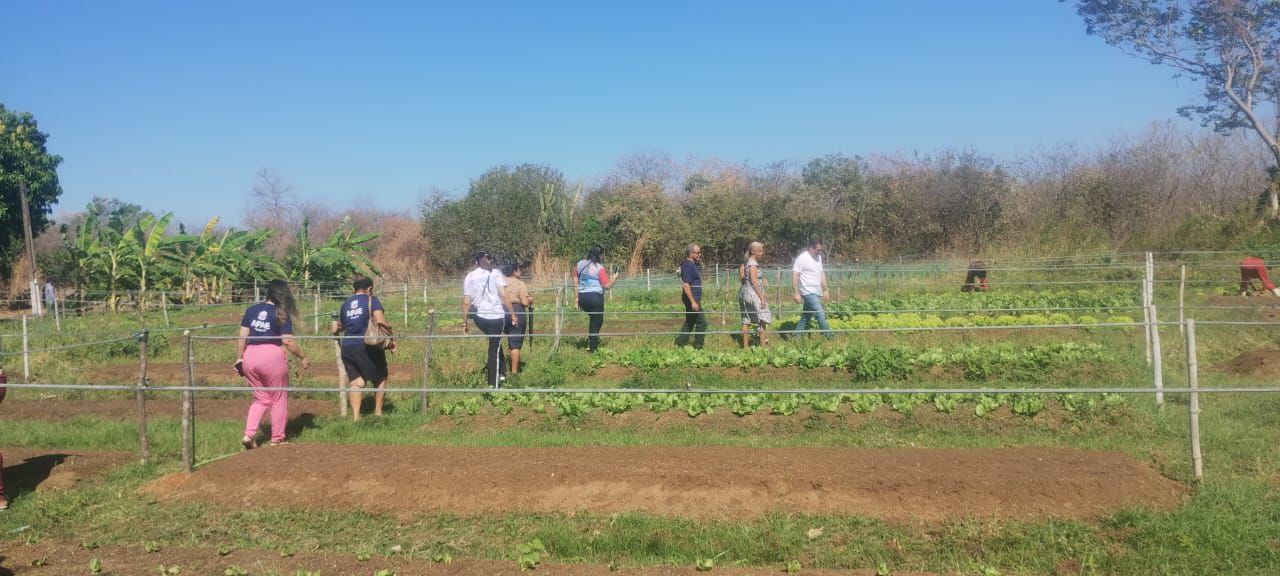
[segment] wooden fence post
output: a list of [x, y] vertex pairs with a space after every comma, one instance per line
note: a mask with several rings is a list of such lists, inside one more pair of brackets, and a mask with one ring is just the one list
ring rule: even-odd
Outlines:
[[189, 473], [193, 472], [195, 459], [194, 400], [193, 388], [195, 383], [193, 357], [193, 345], [190, 330], [183, 330], [183, 345], [185, 372], [185, 385], [182, 396], [181, 439], [181, 455], [185, 472]]
[[139, 459], [141, 464], [145, 466], [149, 463], [149, 443], [147, 427], [146, 397], [145, 390], [147, 385], [148, 365], [148, 350], [149, 332], [144, 330], [139, 333], [137, 338], [139, 350], [139, 377], [135, 394], [138, 410]]
[[436, 311], [433, 309], [428, 309], [428, 322], [424, 355], [423, 364], [423, 378], [420, 411], [425, 414], [429, 406], [429, 401], [428, 392], [430, 380], [430, 363], [433, 350], [433, 345], [436, 322]]
[[334, 344], [337, 372], [337, 384], [338, 392], [337, 396], [339, 401], [340, 415], [344, 417], [348, 416], [348, 397], [346, 391], [349, 382], [341, 356], [341, 339], [335, 339]]
[[1190, 437], [1193, 472], [1196, 480], [1202, 480], [1203, 476], [1199, 426], [1198, 366], [1196, 346], [1196, 338], [1195, 323], [1194, 319], [1187, 319], [1186, 324], [1186, 338], [1187, 352], [1189, 399]]

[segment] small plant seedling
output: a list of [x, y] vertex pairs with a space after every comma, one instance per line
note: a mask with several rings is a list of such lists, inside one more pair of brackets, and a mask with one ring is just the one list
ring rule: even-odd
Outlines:
[[295, 576], [321, 576], [320, 571], [298, 570], [295, 574]]
[[47, 555], [42, 557], [31, 561], [31, 566], [36, 567], [42, 567], [46, 565], [48, 561]]
[[373, 576], [395, 576], [395, 572], [387, 569], [383, 569], [375, 572]]
[[724, 555], [727, 552], [722, 552], [710, 558], [703, 558], [695, 560], [695, 569], [698, 571], [709, 571], [714, 569], [716, 561], [719, 557]]
[[97, 558], [92, 558], [89, 563], [89, 569], [91, 573], [96, 574], [100, 573], [102, 570], [102, 565], [101, 561]]
[[356, 556], [357, 560], [363, 562], [367, 561], [371, 559], [371, 555], [368, 551], [357, 552]]
[[875, 576], [892, 576], [892, 570], [887, 563], [882, 561], [878, 563], [875, 573]]
[[522, 570], [526, 570], [535, 569], [540, 563], [543, 555], [547, 552], [542, 542], [536, 538], [517, 547], [518, 564]]
[[248, 576], [248, 572], [241, 568], [237, 566], [230, 566], [224, 570], [224, 576]]
[[154, 541], [149, 541], [144, 544], [144, 549], [146, 553], [154, 553], [160, 551], [161, 547], [159, 543]]
[[434, 563], [443, 564], [449, 564], [452, 562], [452, 558], [451, 554], [445, 553], [440, 553], [431, 556], [430, 560]]
[[802, 567], [801, 563], [797, 560], [789, 560], [784, 565], [784, 571], [789, 574], [794, 574], [800, 572]]
[[220, 556], [228, 556], [231, 552], [231, 548], [224, 546], [220, 546], [217, 551]]
[[1001, 576], [1001, 572], [997, 569], [993, 567], [983, 567], [981, 571], [981, 576]]
[[98, 548], [99, 544], [95, 542], [90, 541], [88, 542], [83, 542], [80, 546], [85, 550], [93, 550]]
[[163, 576], [177, 576], [181, 574], [181, 569], [178, 565], [166, 566], [162, 564], [159, 567], [159, 573]]
[[290, 548], [285, 548], [281, 549], [279, 553], [281, 557], [286, 558], [294, 556], [294, 551]]

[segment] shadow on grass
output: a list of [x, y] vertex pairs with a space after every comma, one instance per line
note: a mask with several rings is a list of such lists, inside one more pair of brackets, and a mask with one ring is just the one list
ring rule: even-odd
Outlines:
[[67, 460], [69, 454], [45, 454], [39, 456], [31, 457], [16, 465], [6, 466], [3, 470], [3, 476], [5, 480], [5, 488], [8, 496], [11, 500], [33, 491], [51, 475], [54, 468]]

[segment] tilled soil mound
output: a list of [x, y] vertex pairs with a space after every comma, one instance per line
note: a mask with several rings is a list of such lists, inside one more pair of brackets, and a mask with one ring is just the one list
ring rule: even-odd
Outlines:
[[1219, 371], [1237, 376], [1260, 377], [1273, 377], [1280, 376], [1280, 350], [1255, 350], [1241, 354], [1230, 361], [1215, 367]]
[[[457, 559], [447, 563], [434, 563], [421, 557], [409, 558], [407, 554], [388, 556], [376, 555], [366, 561], [359, 561], [354, 554], [347, 554], [299, 551], [286, 558], [274, 551], [254, 550], [233, 550], [223, 556], [214, 548], [166, 548], [150, 553], [140, 547], [104, 546], [89, 551], [77, 544], [49, 542], [26, 545], [15, 543], [0, 553], [0, 574], [33, 575], [89, 574], [89, 564], [94, 558], [100, 561], [102, 575], [127, 575], [156, 574], [158, 565], [177, 566], [180, 574], [223, 575], [234, 566], [249, 574], [294, 574], [303, 571], [328, 575], [370, 574], [380, 570], [388, 570], [398, 575], [462, 576], [524, 575], [542, 573], [563, 576], [602, 576], [621, 573], [645, 576], [668, 576], [704, 574], [691, 566], [636, 568], [612, 568], [605, 565], [541, 563], [534, 572], [521, 570], [515, 561]], [[716, 566], [713, 574], [735, 576], [763, 576], [783, 573], [779, 566], [751, 568]], [[875, 570], [824, 570], [805, 567], [802, 574], [870, 576]], [[896, 571], [893, 574], [901, 576], [928, 576], [924, 573]]]
[[296, 444], [260, 449], [209, 464], [191, 475], [174, 474], [151, 483], [143, 492], [162, 499], [186, 500], [196, 498], [245, 508], [284, 507], [315, 509], [353, 509], [398, 515], [437, 512], [465, 514], [642, 512], [661, 516], [715, 519], [755, 518], [772, 511], [820, 515], [856, 515], [896, 521], [924, 522], [963, 517], [1026, 519], [1047, 517], [1092, 518], [1132, 506], [1166, 510], [1180, 504], [1184, 487], [1122, 453], [1083, 451], [1069, 448], [947, 449], [879, 449], [690, 447], [497, 448]]

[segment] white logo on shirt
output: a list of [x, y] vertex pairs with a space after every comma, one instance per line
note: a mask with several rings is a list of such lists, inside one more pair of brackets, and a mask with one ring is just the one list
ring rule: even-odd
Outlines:
[[353, 309], [357, 309], [360, 303], [356, 300], [352, 300], [350, 304], [350, 308]]
[[267, 311], [263, 310], [258, 313], [257, 318], [260, 321], [264, 321], [267, 319], [268, 313]]

